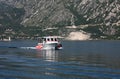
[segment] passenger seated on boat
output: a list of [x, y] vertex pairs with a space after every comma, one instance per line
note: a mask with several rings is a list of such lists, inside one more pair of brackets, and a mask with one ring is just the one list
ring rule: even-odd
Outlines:
[[46, 39], [44, 37], [43, 41], [46, 42]]

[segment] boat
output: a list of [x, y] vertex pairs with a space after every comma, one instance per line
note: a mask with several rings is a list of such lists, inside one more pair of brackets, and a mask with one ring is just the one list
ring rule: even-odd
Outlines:
[[59, 41], [58, 38], [60, 37], [56, 36], [45, 36], [43, 37], [39, 37], [38, 40], [38, 46], [37, 44], [36, 49], [40, 49], [44, 50], [49, 49], [53, 49], [57, 50], [62, 49], [62, 45]]

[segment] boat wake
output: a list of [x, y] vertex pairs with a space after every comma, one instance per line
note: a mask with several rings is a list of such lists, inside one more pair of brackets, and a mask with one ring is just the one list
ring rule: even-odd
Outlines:
[[36, 47], [21, 47], [9, 46], [0, 46], [0, 48], [9, 48], [13, 49], [11, 48], [20, 49], [36, 49]]
[[21, 49], [36, 49], [36, 47], [18, 47]]

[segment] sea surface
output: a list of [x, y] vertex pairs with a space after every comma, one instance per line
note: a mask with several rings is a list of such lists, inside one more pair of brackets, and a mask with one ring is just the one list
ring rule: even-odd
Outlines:
[[23, 40], [19, 40], [21, 41], [2, 42], [0, 42], [0, 79], [120, 79], [120, 41], [115, 41], [109, 40], [111, 41], [106, 40], [90, 41], [62, 41], [63, 49], [61, 50], [38, 50], [30, 48], [31, 49], [20, 48], [23, 47], [35, 47], [33, 46], [37, 45], [37, 41]]

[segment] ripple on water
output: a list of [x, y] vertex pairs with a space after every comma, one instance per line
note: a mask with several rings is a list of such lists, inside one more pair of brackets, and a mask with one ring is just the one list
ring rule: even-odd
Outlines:
[[[109, 52], [105, 53], [101, 53], [101, 51], [105, 52], [110, 50], [107, 50], [104, 48], [108, 46], [106, 46], [103, 48], [107, 51], [101, 50], [100, 49], [100, 54], [98, 50], [94, 51], [94, 50], [86, 50], [86, 46], [88, 46], [89, 48], [87, 49], [91, 49], [91, 44], [95, 47], [97, 47], [98, 46], [97, 50], [98, 49], [100, 48], [98, 47], [102, 44], [100, 43], [99, 42], [97, 46], [93, 44], [94, 43], [84, 42], [82, 42], [83, 47], [82, 45], [81, 48], [81, 50], [75, 48], [76, 50], [72, 50], [74, 49], [72, 46], [70, 50], [67, 50], [67, 49], [60, 51], [45, 51], [41, 52], [41, 51], [38, 52], [34, 50], [29, 50], [19, 49], [21, 50], [15, 49], [7, 49], [9, 50], [2, 49], [2, 52], [0, 49], [0, 79], [2, 78], [5, 79], [17, 79], [15, 78], [22, 79], [62, 79], [120, 79], [120, 71], [118, 56], [119, 58], [119, 53], [113, 54]], [[77, 43], [72, 43], [77, 47], [80, 47], [79, 44], [76, 46]], [[67, 46], [72, 45], [68, 43], [66, 46]], [[119, 68], [114, 68], [117, 66]], [[85, 48], [83, 48], [84, 46], [85, 45]], [[81, 42], [79, 42], [79, 43], [81, 44]], [[110, 59], [113, 58], [115, 59]], [[108, 66], [111, 65], [113, 66]], [[86, 43], [86, 45], [84, 44]], [[64, 47], [66, 48], [68, 47]], [[111, 46], [110, 48], [112, 48]], [[108, 47], [107, 49], [109, 49]], [[117, 50], [119, 50], [118, 48]], [[112, 51], [114, 51], [113, 49]], [[117, 59], [118, 61], [116, 61]], [[104, 47], [104, 44], [103, 45]], [[93, 49], [93, 46], [92, 48]], [[117, 62], [114, 62], [115, 61]]]

